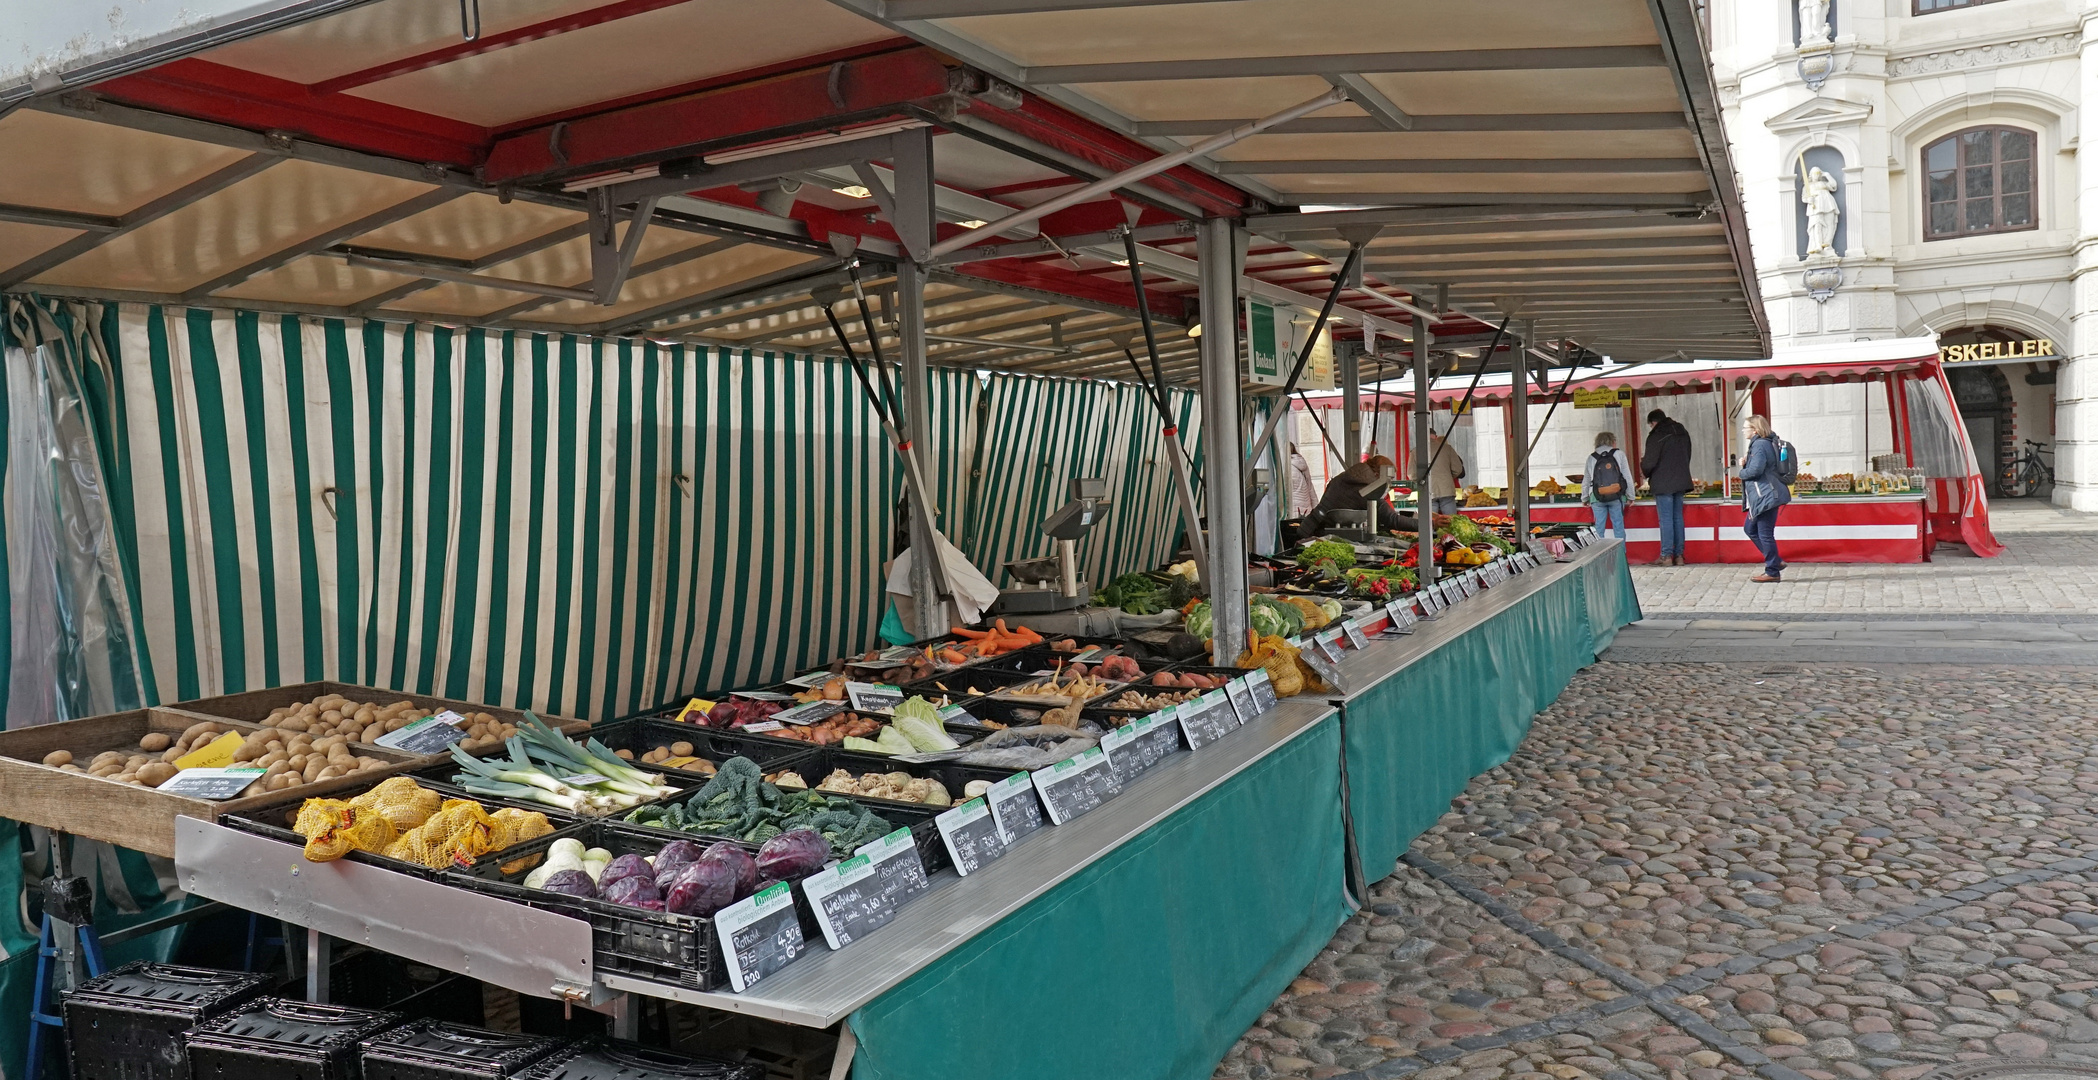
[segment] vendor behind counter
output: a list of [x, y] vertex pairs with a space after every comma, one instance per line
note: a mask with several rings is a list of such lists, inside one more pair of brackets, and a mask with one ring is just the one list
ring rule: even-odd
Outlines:
[[1381, 479], [1396, 477], [1396, 466], [1390, 458], [1379, 455], [1353, 465], [1334, 477], [1328, 484], [1315, 509], [1301, 521], [1301, 530], [1306, 535], [1324, 534], [1337, 526], [1330, 517], [1332, 511], [1374, 512], [1376, 519], [1370, 524], [1371, 531], [1400, 530], [1415, 530], [1415, 517], [1394, 510], [1383, 498], [1364, 495], [1364, 489], [1371, 488]]

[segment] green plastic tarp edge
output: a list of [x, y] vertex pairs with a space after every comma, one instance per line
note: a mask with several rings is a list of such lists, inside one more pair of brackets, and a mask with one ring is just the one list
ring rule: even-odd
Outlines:
[[[855, 1080], [922, 1080], [929, 1077], [982, 1076], [1010, 1080], [1064, 1080], [1086, 1076], [1205, 1080], [1228, 1050], [1319, 953], [1348, 914], [1343, 892], [1343, 834], [1336, 774], [1341, 742], [1337, 717], [1326, 718], [865, 1007], [849, 1018], [859, 1044], [852, 1071]], [[1231, 903], [1202, 903], [1213, 889], [1225, 893]]]

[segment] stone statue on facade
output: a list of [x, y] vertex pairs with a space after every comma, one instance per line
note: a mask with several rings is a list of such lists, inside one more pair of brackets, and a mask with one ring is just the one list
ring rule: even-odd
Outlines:
[[1836, 180], [1818, 166], [1808, 170], [1800, 197], [1806, 208], [1806, 257], [1811, 258], [1837, 255], [1833, 246], [1840, 218], [1840, 211], [1836, 197]]
[[1804, 47], [1830, 42], [1829, 14], [1830, 10], [1830, 0], [1799, 0], [1798, 9], [1800, 45]]

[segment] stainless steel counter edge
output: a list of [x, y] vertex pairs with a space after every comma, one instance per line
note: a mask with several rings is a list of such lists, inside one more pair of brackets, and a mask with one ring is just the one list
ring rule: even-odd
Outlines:
[[1561, 578], [1579, 571], [1585, 564], [1621, 546], [1625, 542], [1609, 536], [1579, 550], [1566, 562], [1550, 562], [1515, 576], [1450, 609], [1435, 618], [1416, 622], [1413, 634], [1392, 638], [1372, 637], [1366, 649], [1344, 655], [1341, 671], [1354, 688], [1348, 693], [1329, 700], [1342, 705], [1460, 637], [1464, 633]]
[[386, 952], [540, 997], [558, 997], [557, 986], [580, 993], [593, 988], [591, 927], [580, 920], [352, 861], [310, 862], [296, 846], [185, 816], [176, 817], [175, 860], [178, 882], [185, 891]]
[[606, 973], [599, 976], [606, 987], [811, 1027], [830, 1027], [851, 1013], [1332, 715], [1334, 710], [1323, 701], [1293, 699], [1199, 751], [1176, 753], [1144, 774], [1131, 788], [1071, 823], [1039, 830], [991, 865], [963, 879], [948, 873], [934, 877], [931, 890], [902, 910], [893, 922], [841, 951], [830, 952], [822, 946], [744, 994], [690, 991]]

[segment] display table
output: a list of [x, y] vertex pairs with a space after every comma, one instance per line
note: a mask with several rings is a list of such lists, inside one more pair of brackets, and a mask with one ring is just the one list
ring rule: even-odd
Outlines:
[[[1914, 563], [1927, 561], [1935, 545], [1927, 521], [1923, 494], [1878, 496], [1799, 495], [1778, 515], [1777, 538], [1787, 563]], [[1739, 499], [1693, 498], [1685, 500], [1685, 559], [1692, 563], [1761, 563], [1762, 557], [1743, 532]], [[1659, 520], [1652, 500], [1635, 500], [1626, 509], [1625, 520], [1629, 559], [1634, 563], [1651, 563], [1659, 558]], [[1592, 511], [1583, 504], [1531, 504], [1532, 523], [1570, 522], [1593, 523]], [[1508, 514], [1506, 507], [1467, 508], [1470, 515]]]
[[1415, 837], [1433, 825], [1472, 778], [1506, 761], [1528, 732], [1532, 718], [1555, 699], [1576, 671], [1594, 661], [1620, 627], [1641, 617], [1622, 542], [1610, 538], [1575, 553], [1569, 561], [1520, 575], [1397, 638], [1373, 638], [1361, 654], [1348, 656], [1349, 692], [1334, 700], [1342, 715], [1353, 844], [1365, 882], [1386, 877]]
[[[1348, 913], [1347, 887], [1365, 865], [1379, 878], [1474, 776], [1506, 760], [1540, 711], [1638, 610], [1620, 542], [1607, 540], [1499, 583], [1400, 637], [1377, 636], [1341, 660], [1347, 692], [1331, 699], [1292, 698], [1198, 751], [1172, 754], [1117, 797], [1067, 824], [1045, 829], [966, 879], [943, 873], [887, 926], [838, 952], [820, 948], [744, 994], [681, 989], [593, 970], [585, 927], [555, 913], [530, 911], [356, 863], [303, 864], [264, 840], [197, 819], [180, 819], [174, 858], [185, 889], [524, 992], [605, 1006], [623, 994], [653, 996], [813, 1027], [842, 1024], [840, 1057], [858, 1080], [980, 1075], [1016, 1078], [1120, 1075], [1199, 1080], [1322, 949]], [[1047, 1006], [1085, 1002], [1077, 1023], [1043, 1022]]]

